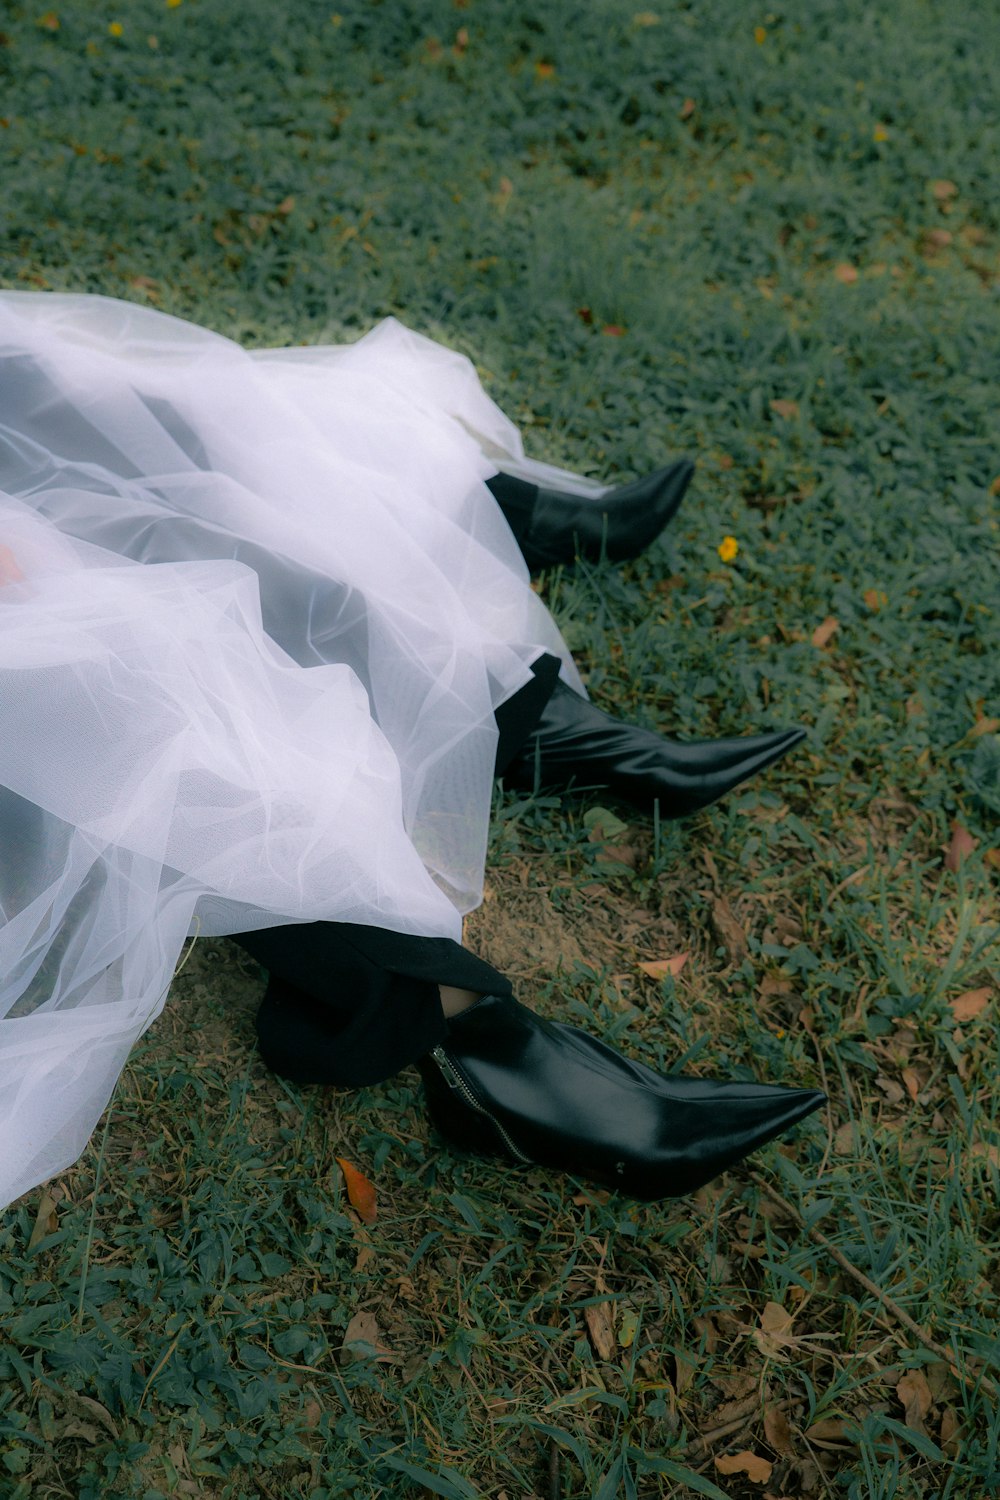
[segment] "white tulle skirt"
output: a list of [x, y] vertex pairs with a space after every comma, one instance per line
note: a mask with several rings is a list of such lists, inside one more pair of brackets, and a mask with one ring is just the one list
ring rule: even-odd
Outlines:
[[516, 544], [484, 481], [499, 469], [598, 496], [600, 488], [525, 459], [516, 430], [484, 393], [469, 362], [389, 319], [353, 346], [248, 351], [202, 328], [109, 298], [0, 292], [0, 542], [14, 557], [0, 602], [0, 1206], [73, 1162], [91, 1134], [133, 1043], [160, 1010], [185, 937], [320, 919], [372, 923], [403, 932], [460, 937], [461, 914], [480, 900], [496, 737], [493, 710], [522, 686], [543, 650], [560, 655], [570, 682], [576, 674], [550, 617], [532, 591]]

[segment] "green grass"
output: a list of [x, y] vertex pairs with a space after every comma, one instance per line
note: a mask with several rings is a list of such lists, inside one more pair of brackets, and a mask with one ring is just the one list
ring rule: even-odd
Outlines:
[[[998, 247], [995, 5], [827, 1], [756, 14], [737, 0], [525, 5], [498, 0], [318, 4], [215, 0], [5, 3], [0, 18], [0, 283], [145, 300], [254, 344], [349, 340], [390, 312], [473, 356], [490, 391], [523, 426], [530, 452], [603, 476], [628, 476], [683, 450], [700, 462], [693, 494], [660, 544], [631, 568], [582, 567], [549, 575], [543, 586], [600, 703], [684, 735], [806, 723], [809, 744], [749, 790], [683, 827], [632, 822], [601, 844], [584, 804], [498, 794], [488, 900], [469, 923], [469, 941], [516, 976], [522, 996], [664, 1066], [828, 1086], [832, 1111], [689, 1201], [641, 1207], [553, 1177], [450, 1156], [427, 1130], [415, 1072], [355, 1095], [285, 1087], [259, 1064], [251, 1039], [261, 975], [226, 942], [199, 942], [161, 1018], [133, 1054], [103, 1129], [46, 1206], [36, 1191], [0, 1218], [0, 1496], [16, 1500], [378, 1496], [630, 1497], [710, 1495], [978, 1500], [1000, 1484], [1000, 1429], [996, 1420], [1000, 1110], [996, 1026], [1000, 771], [996, 416]], [[955, 1373], [779, 1205], [766, 1183], [954, 1357]], [[379, 1220], [364, 1228], [345, 1198], [335, 1157], [357, 1163], [378, 1187]], [[766, 1484], [713, 1461], [743, 1450], [774, 1463]], [[680, 977], [654, 985], [638, 962], [690, 952]], [[979, 842], [956, 873], [942, 862], [956, 821]], [[342, 1347], [358, 1311], [375, 1316], [378, 1345]], [[950, 1001], [987, 986], [994, 996], [977, 1017], [960, 1022]], [[608, 1302], [614, 1343], [598, 1352], [586, 1311]], [[794, 1314], [786, 1339], [767, 1334], [767, 1303]], [[715, 549], [727, 533], [741, 546], [729, 567]], [[821, 648], [812, 634], [831, 615], [839, 628]], [[742, 948], [720, 917], [720, 900], [744, 932]]]

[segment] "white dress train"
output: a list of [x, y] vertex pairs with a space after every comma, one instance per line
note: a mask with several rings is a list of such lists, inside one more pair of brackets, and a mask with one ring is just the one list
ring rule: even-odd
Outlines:
[[469, 361], [388, 319], [352, 346], [247, 351], [212, 331], [102, 296], [0, 292], [0, 536], [23, 576], [0, 589], [0, 1206], [68, 1166], [78, 1157], [108, 1100], [131, 1046], [161, 1009], [184, 938], [301, 921], [340, 920], [458, 939], [462, 914], [480, 901], [496, 736], [493, 710], [522, 686], [543, 650], [560, 655], [567, 680], [579, 681], [550, 616], [532, 591], [516, 544], [484, 481], [499, 469], [596, 496], [601, 487], [525, 459], [517, 431], [483, 391]]

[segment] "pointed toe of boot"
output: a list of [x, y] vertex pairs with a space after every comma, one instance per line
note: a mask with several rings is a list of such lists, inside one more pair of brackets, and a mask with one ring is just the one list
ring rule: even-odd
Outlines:
[[564, 1171], [623, 1191], [638, 1199], [653, 1200], [690, 1193], [781, 1133], [821, 1105], [826, 1097], [817, 1091], [660, 1075], [575, 1027], [542, 1019], [509, 997], [486, 996], [450, 1022], [449, 1036], [420, 1063], [431, 1118], [444, 1137], [459, 1149]]
[[[765, 770], [802, 741], [806, 732], [801, 727], [784, 730], [712, 741], [693, 742], [675, 747], [671, 767], [676, 771], [682, 761], [687, 781], [686, 814], [694, 813], [714, 803], [745, 781]], [[674, 791], [671, 785], [667, 793], [673, 797]]]
[[614, 488], [596, 500], [539, 486], [525, 534], [518, 540], [529, 566], [537, 568], [572, 562], [579, 557], [597, 561], [602, 555], [619, 563], [636, 557], [655, 540], [677, 511], [695, 469], [692, 460], [680, 459], [639, 479]]
[[513, 783], [531, 788], [574, 784], [578, 787], [605, 787], [622, 799], [649, 811], [658, 801], [661, 817], [669, 820], [697, 813], [782, 756], [803, 739], [806, 731], [797, 728], [749, 736], [706, 741], [681, 742], [663, 737], [644, 727], [624, 724], [557, 680], [528, 744], [510, 763], [505, 773]]

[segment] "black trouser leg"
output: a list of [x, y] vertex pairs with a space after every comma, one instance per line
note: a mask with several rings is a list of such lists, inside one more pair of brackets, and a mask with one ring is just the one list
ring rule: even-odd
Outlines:
[[256, 1022], [263, 1059], [277, 1072], [295, 1082], [357, 1087], [382, 1081], [434, 1048], [447, 1034], [438, 986], [444, 984], [483, 993], [511, 995], [510, 982], [490, 965], [450, 939], [401, 934], [363, 925], [322, 922], [290, 925], [234, 935], [237, 942], [270, 972], [271, 979]]
[[[486, 994], [510, 995], [510, 982], [493, 967], [450, 939], [399, 934], [366, 925], [321, 922], [287, 925], [234, 935], [234, 939], [270, 972], [270, 981], [256, 1021], [262, 1057], [275, 1071], [297, 1083], [324, 1083], [354, 1088], [381, 1081], [431, 1051], [447, 1035], [438, 986], [443, 984]], [[546, 653], [532, 665], [533, 679], [496, 711], [499, 734], [497, 769], [500, 773], [534, 729], [558, 675], [559, 661]]]
[[485, 482], [496, 500], [516, 540], [520, 543], [525, 539], [530, 528], [533, 512], [538, 496], [538, 487], [517, 477], [500, 472]]

